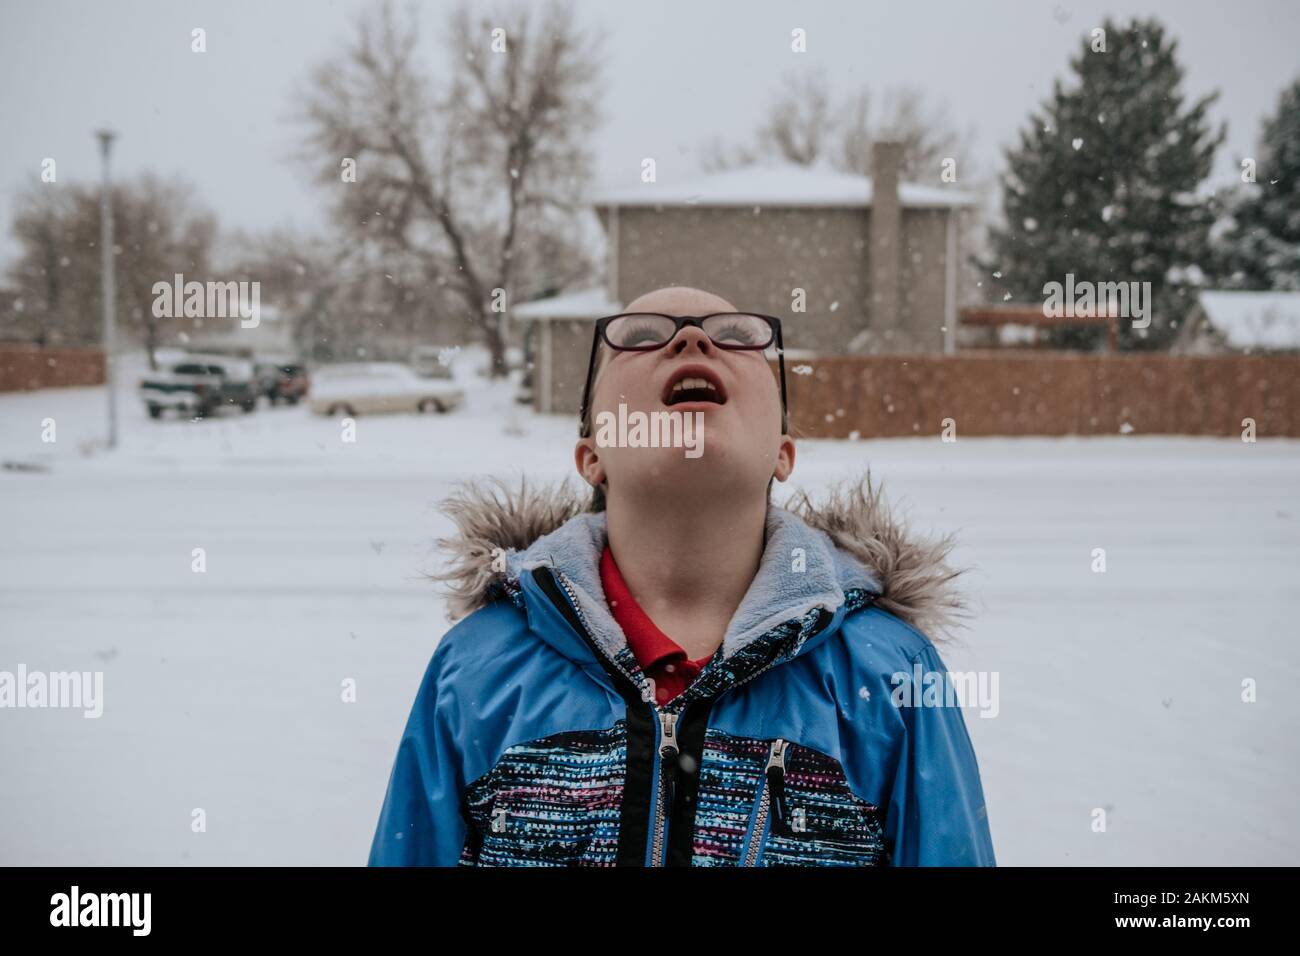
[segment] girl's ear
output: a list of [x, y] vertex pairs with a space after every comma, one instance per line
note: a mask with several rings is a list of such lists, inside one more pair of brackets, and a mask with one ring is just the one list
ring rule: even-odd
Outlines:
[[772, 476], [782, 482], [786, 481], [794, 468], [796, 453], [794, 439], [788, 435], [783, 434], [780, 438], [777, 459]]
[[578, 473], [590, 486], [595, 487], [605, 483], [605, 472], [594, 439], [590, 437], [580, 438], [575, 447], [575, 466]]

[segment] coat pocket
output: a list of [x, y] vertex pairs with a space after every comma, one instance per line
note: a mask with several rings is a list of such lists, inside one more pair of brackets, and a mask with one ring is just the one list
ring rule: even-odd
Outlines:
[[778, 803], [783, 769], [784, 754], [789, 744], [782, 738], [771, 742], [763, 775], [760, 779], [757, 794], [747, 830], [748, 834], [738, 865], [749, 867], [761, 865], [762, 852], [770, 833], [774, 818], [780, 814], [781, 808]]
[[626, 757], [625, 732], [622, 722], [611, 730], [564, 733], [513, 746], [503, 753], [491, 771], [465, 788], [463, 813], [467, 821], [467, 836], [461, 859], [462, 865], [489, 866], [612, 866], [616, 861]]
[[745, 866], [880, 866], [888, 861], [879, 809], [852, 792], [839, 762], [834, 757], [804, 746], [778, 739], [772, 742], [756, 802], [749, 839], [740, 863]]

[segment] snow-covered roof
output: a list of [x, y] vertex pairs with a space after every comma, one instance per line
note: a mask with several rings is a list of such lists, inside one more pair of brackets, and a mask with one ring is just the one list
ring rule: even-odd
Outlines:
[[1244, 349], [1300, 349], [1300, 292], [1205, 291], [1199, 294], [1199, 302], [1211, 325], [1222, 333], [1230, 347]]
[[622, 305], [610, 299], [604, 288], [590, 288], [570, 292], [530, 302], [514, 307], [511, 311], [513, 318], [528, 320], [569, 319], [593, 319], [619, 313], [622, 309]]
[[[824, 167], [783, 164], [744, 167], [685, 179], [597, 189], [591, 200], [597, 207], [622, 206], [693, 205], [704, 206], [833, 207], [866, 208], [872, 205], [873, 190], [871, 177], [837, 171]], [[941, 208], [976, 205], [977, 199], [973, 194], [952, 187], [899, 183], [899, 194], [902, 205], [908, 208]]]

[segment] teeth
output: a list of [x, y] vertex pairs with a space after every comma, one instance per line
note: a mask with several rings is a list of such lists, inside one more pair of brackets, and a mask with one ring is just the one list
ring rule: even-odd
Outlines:
[[716, 391], [716, 389], [712, 383], [705, 379], [696, 377], [687, 377], [676, 383], [672, 390], [674, 392], [692, 388], [706, 388]]

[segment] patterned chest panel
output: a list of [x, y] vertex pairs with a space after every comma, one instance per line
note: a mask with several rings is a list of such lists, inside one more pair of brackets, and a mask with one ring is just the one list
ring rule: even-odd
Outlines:
[[764, 779], [764, 767], [770, 747], [766, 741], [720, 733], [710, 730], [706, 734], [701, 766], [693, 842], [693, 863], [698, 866], [733, 866], [740, 860], [756, 809], [756, 798]]
[[613, 866], [616, 861], [627, 754], [625, 721], [607, 730], [562, 733], [509, 748], [489, 773], [467, 787], [465, 798], [472, 826], [460, 860], [463, 865], [496, 866]]
[[827, 754], [795, 743], [786, 746], [779, 790], [771, 786], [765, 770], [771, 751], [771, 742], [708, 730], [701, 768], [693, 846], [693, 865], [818, 866], [870, 866], [888, 863], [880, 810], [852, 793], [839, 762]]

